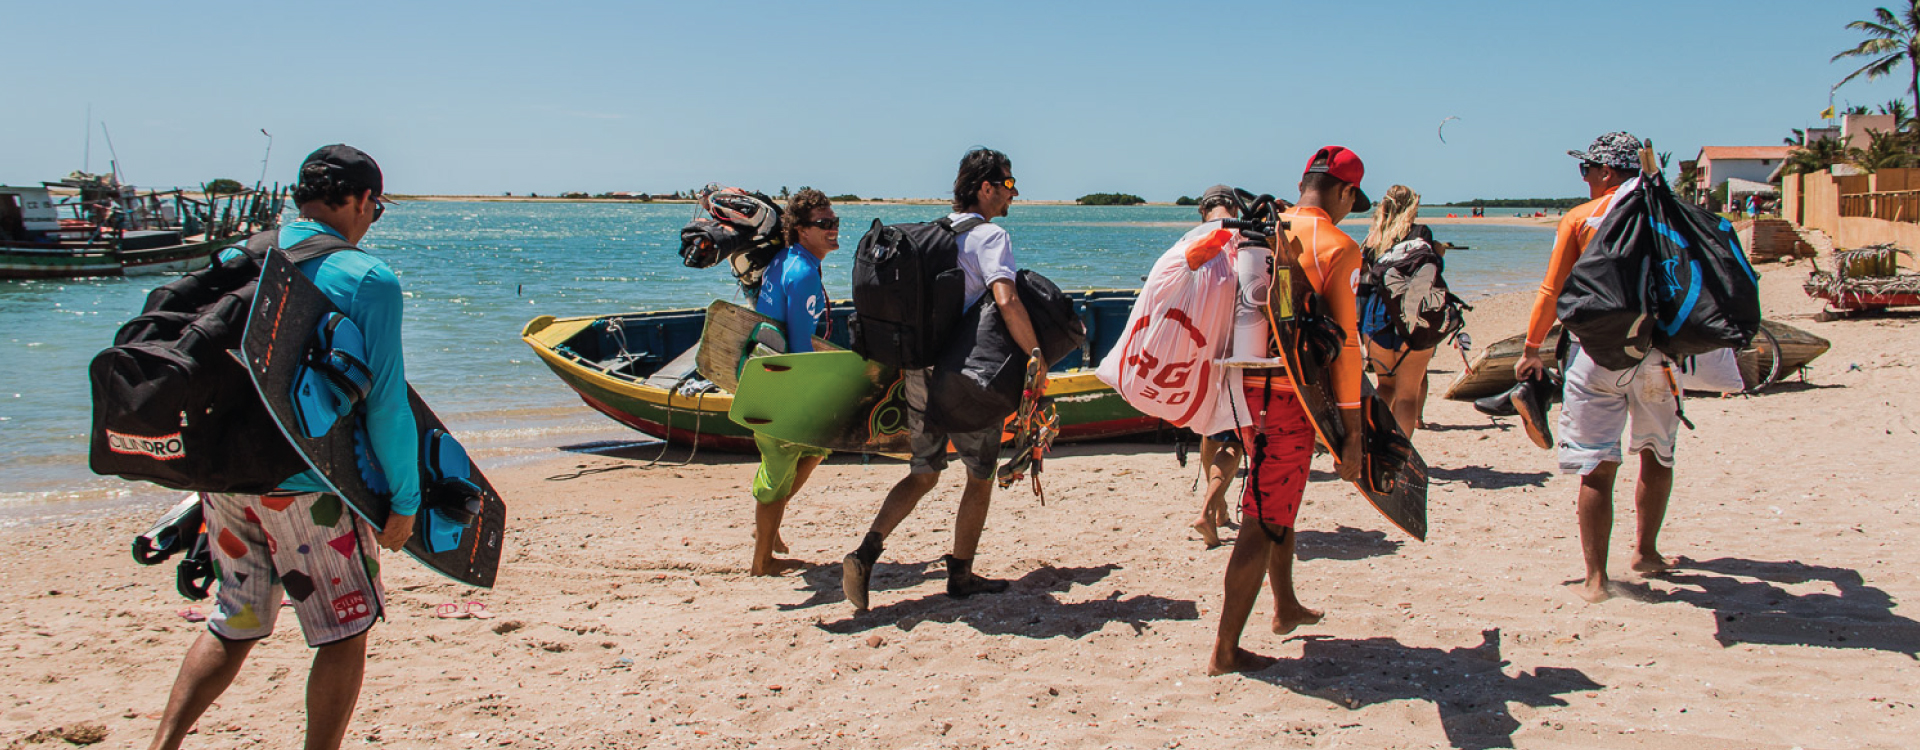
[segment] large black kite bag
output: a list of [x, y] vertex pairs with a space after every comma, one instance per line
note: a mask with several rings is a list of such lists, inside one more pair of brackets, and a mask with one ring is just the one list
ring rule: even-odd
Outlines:
[[1557, 303], [1558, 317], [1598, 365], [1611, 369], [1629, 369], [1656, 349], [1678, 359], [1720, 349], [1746, 347], [1757, 333], [1761, 316], [1756, 274], [1747, 260], [1730, 223], [1716, 215], [1677, 200], [1657, 170], [1624, 184], [1569, 277]]

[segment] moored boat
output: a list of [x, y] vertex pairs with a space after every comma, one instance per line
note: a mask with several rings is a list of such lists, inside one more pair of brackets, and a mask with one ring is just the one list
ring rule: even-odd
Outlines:
[[[77, 174], [67, 180], [30, 187], [0, 186], [0, 279], [64, 278], [186, 272], [209, 264], [212, 253], [239, 237], [276, 226], [286, 198], [283, 190], [237, 192], [194, 198], [179, 190], [142, 194], [109, 178]], [[76, 193], [64, 199], [55, 195], [52, 188], [71, 189]]]
[[[522, 338], [550, 368], [592, 408], [633, 429], [673, 443], [734, 452], [754, 452], [753, 433], [727, 419], [733, 396], [699, 377], [694, 361], [705, 320], [705, 309], [682, 309], [574, 318], [537, 317], [523, 327]], [[1062, 442], [1126, 435], [1156, 430], [1162, 423], [1131, 408], [1117, 393], [1096, 378], [1092, 368], [1120, 337], [1135, 296], [1132, 290], [1099, 290], [1071, 294], [1088, 329], [1087, 344], [1054, 367], [1046, 393], [1054, 398], [1060, 419]], [[847, 346], [846, 318], [853, 306], [845, 300], [834, 302], [830, 342]]]

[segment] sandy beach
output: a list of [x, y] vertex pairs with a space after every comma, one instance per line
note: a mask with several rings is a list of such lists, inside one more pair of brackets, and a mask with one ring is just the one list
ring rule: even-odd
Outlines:
[[[463, 589], [396, 555], [384, 558], [389, 620], [374, 629], [367, 678], [347, 744], [402, 748], [766, 747], [1366, 747], [1907, 748], [1920, 728], [1920, 625], [1900, 603], [1920, 596], [1920, 467], [1905, 461], [1920, 440], [1919, 315], [1821, 322], [1800, 287], [1804, 264], [1763, 266], [1767, 314], [1833, 340], [1809, 375], [1754, 397], [1691, 398], [1663, 549], [1679, 568], [1654, 580], [1625, 571], [1634, 516], [1623, 506], [1613, 534], [1617, 598], [1587, 606], [1564, 585], [1581, 574], [1573, 507], [1575, 486], [1516, 424], [1434, 396], [1418, 443], [1433, 469], [1430, 542], [1417, 542], [1394, 530], [1319, 459], [1301, 518], [1299, 591], [1327, 619], [1284, 638], [1264, 632], [1272, 601], [1264, 592], [1243, 645], [1278, 662], [1250, 675], [1204, 676], [1229, 548], [1205, 550], [1188, 525], [1199, 505], [1195, 465], [1179, 468], [1168, 444], [1063, 445], [1047, 463], [1045, 506], [1021, 485], [998, 492], [977, 565], [981, 573], [1015, 580], [1009, 594], [956, 602], [945, 597], [939, 559], [949, 546], [959, 481], [951, 474], [894, 536], [877, 570], [872, 612], [856, 617], [841, 596], [839, 558], [854, 546], [902, 464], [840, 456], [823, 466], [789, 511], [784, 535], [810, 569], [787, 578], [748, 578], [751, 458], [702, 453], [697, 464], [651, 463], [655, 448], [610, 455], [555, 449], [548, 458], [491, 473], [514, 512], [498, 588]], [[182, 619], [171, 564], [147, 569], [130, 561], [126, 546], [158, 509], [0, 531], [0, 605], [15, 618], [0, 634], [0, 743], [86, 722], [105, 728], [104, 748], [145, 747], [182, 654], [201, 626]], [[194, 748], [290, 747], [300, 739], [307, 650], [289, 613], [188, 742]], [[1529, 295], [1478, 299], [1469, 330], [1483, 344], [1520, 330]], [[435, 619], [437, 603], [484, 601], [494, 619]], [[1440, 352], [1432, 379], [1436, 395], [1461, 369], [1458, 355]]]

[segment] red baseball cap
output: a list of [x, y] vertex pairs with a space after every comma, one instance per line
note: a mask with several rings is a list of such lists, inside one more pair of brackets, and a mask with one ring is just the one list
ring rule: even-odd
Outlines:
[[1372, 206], [1370, 199], [1359, 189], [1365, 170], [1363, 162], [1353, 151], [1341, 146], [1327, 146], [1318, 150], [1309, 161], [1303, 175], [1317, 172], [1326, 173], [1353, 186], [1356, 192], [1355, 199], [1351, 212], [1360, 213], [1369, 210]]

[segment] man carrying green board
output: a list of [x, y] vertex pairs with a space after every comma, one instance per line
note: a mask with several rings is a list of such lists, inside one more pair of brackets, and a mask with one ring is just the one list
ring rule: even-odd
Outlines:
[[[820, 264], [826, 255], [838, 248], [839, 221], [827, 197], [821, 191], [804, 187], [788, 200], [784, 222], [789, 246], [774, 257], [756, 296], [756, 311], [780, 322], [786, 341], [786, 353], [813, 352], [812, 337], [817, 333], [824, 338], [829, 332], [817, 329], [821, 320], [830, 320], [827, 295], [821, 277]], [[830, 451], [792, 443], [755, 433], [755, 442], [762, 459], [752, 483], [752, 494], [757, 502], [754, 549], [750, 573], [756, 576], [774, 576], [802, 566], [798, 561], [775, 558], [775, 554], [788, 551], [778, 532], [786, 505]]]
[[[364, 252], [338, 252], [301, 263], [301, 269], [364, 334], [371, 380], [365, 402], [369, 440], [374, 458], [391, 483], [391, 513], [383, 530], [362, 521], [311, 472], [286, 479], [277, 492], [264, 496], [213, 494], [206, 500], [207, 528], [219, 580], [216, 609], [184, 660], [151, 747], [176, 749], [194, 724], [231, 683], [254, 644], [272, 632], [284, 596], [291, 601], [309, 645], [316, 649], [308, 681], [308, 748], [339, 747], [351, 718], [364, 675], [367, 632], [385, 613], [376, 546], [398, 551], [411, 536], [420, 500], [418, 432], [408, 400], [400, 340], [402, 297], [397, 277], [385, 263]], [[293, 195], [300, 217], [279, 230], [276, 246], [285, 249], [323, 233], [357, 244], [383, 213], [383, 177], [373, 158], [351, 146], [330, 145], [313, 152], [302, 165]], [[235, 398], [258, 398], [252, 392]]]
[[[945, 433], [930, 428], [926, 419], [928, 370], [903, 371], [912, 453], [910, 473], [891, 489], [860, 547], [843, 559], [843, 593], [858, 612], [868, 609], [869, 578], [887, 537], [913, 510], [920, 499], [934, 488], [946, 464], [949, 441], [957, 451], [968, 473], [958, 512], [952, 554], [946, 556], [948, 595], [955, 598], [1006, 591], [1009, 582], [981, 577], [972, 572], [973, 557], [988, 514], [1002, 431], [998, 424], [970, 433]], [[1007, 215], [1012, 200], [1019, 194], [1008, 156], [992, 149], [975, 148], [962, 157], [954, 185], [951, 222], [980, 218], [983, 222], [959, 236], [958, 263], [965, 280], [964, 310], [989, 294], [1016, 343], [1025, 351], [1039, 350], [1039, 342], [1013, 282], [1017, 269], [1008, 232], [990, 221]], [[1032, 388], [1043, 392], [1047, 375], [1042, 368]]]

